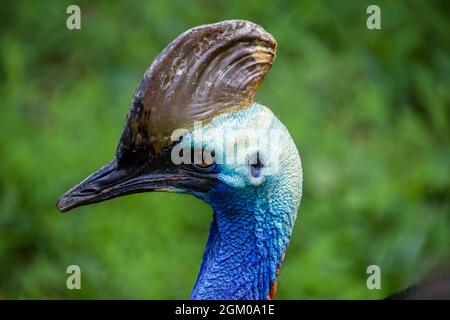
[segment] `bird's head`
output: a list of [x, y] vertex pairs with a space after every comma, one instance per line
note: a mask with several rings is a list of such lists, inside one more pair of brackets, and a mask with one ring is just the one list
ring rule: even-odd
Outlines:
[[278, 192], [287, 197], [293, 197], [292, 206], [298, 206], [301, 190], [301, 167], [297, 150], [287, 130], [269, 109], [253, 102], [253, 98], [264, 76], [271, 66], [275, 56], [276, 43], [272, 36], [260, 27], [248, 21], [234, 20], [198, 27], [187, 31], [174, 40], [155, 60], [146, 73], [134, 96], [114, 159], [108, 164], [91, 175], [60, 197], [57, 206], [62, 211], [128, 194], [149, 191], [172, 191], [192, 194], [208, 202], [214, 207], [229, 206], [229, 199], [241, 198], [245, 202], [253, 201], [263, 195], [268, 198]]

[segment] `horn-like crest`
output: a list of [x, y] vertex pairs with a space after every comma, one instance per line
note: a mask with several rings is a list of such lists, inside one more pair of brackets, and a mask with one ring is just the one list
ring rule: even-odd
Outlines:
[[237, 20], [231, 20], [197, 27], [184, 32], [163, 50], [147, 70], [133, 98], [119, 144], [116, 156], [119, 159], [129, 153], [148, 157], [173, 143], [170, 139], [173, 129], [192, 127], [194, 121], [207, 122], [218, 113], [251, 106], [258, 87], [272, 64], [275, 57], [276, 42], [272, 36], [258, 25], [247, 21]]

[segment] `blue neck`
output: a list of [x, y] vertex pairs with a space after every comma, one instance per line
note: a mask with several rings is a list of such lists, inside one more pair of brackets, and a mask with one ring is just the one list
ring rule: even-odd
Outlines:
[[282, 210], [275, 212], [270, 211], [270, 205], [262, 206], [241, 206], [238, 213], [233, 207], [237, 204], [233, 202], [226, 211], [215, 207], [209, 235], [205, 250], [203, 259], [198, 277], [191, 295], [191, 299], [218, 299], [231, 300], [235, 299], [264, 300], [268, 298], [272, 286], [276, 280], [277, 270], [280, 266], [292, 230], [293, 220]]

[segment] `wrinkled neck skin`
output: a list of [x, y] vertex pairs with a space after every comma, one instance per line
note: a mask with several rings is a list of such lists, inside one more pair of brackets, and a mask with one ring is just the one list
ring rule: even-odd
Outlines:
[[219, 299], [228, 300], [265, 300], [272, 297], [271, 289], [276, 280], [278, 270], [287, 247], [294, 224], [299, 203], [295, 194], [281, 187], [267, 194], [267, 190], [253, 190], [244, 196], [242, 192], [216, 198], [208, 199], [214, 210], [213, 219], [204, 254], [203, 260], [197, 280], [191, 295], [191, 299], [215, 300]]

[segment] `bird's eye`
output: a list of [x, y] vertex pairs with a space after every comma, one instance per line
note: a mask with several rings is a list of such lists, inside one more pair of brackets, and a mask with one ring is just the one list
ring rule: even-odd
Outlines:
[[261, 160], [261, 158], [259, 152], [257, 152], [257, 153], [251, 156], [249, 161], [250, 167], [250, 171], [252, 176], [256, 178], [260, 177], [261, 173], [261, 171], [264, 166]]
[[206, 152], [202, 150], [194, 150], [193, 154], [195, 154], [193, 161], [194, 168], [195, 167], [203, 171], [212, 171], [215, 167], [214, 155], [214, 151], [210, 152]]

